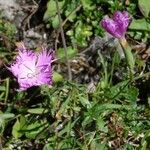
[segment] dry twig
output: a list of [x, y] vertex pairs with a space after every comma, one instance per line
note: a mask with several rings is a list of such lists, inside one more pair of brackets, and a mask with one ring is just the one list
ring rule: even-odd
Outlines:
[[62, 21], [60, 13], [59, 5], [58, 4], [58, 0], [56, 0], [56, 4], [58, 16], [60, 25], [61, 36], [62, 40], [65, 53], [66, 60], [67, 64], [68, 72], [69, 80], [72, 80], [72, 75], [71, 70], [70, 63], [68, 59], [67, 49], [66, 42], [64, 34], [63, 26], [62, 25]]

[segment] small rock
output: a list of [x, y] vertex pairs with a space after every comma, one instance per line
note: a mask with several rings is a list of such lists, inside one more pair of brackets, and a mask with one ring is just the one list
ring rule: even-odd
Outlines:
[[15, 16], [17, 13], [18, 10], [19, 12], [19, 8], [20, 10], [18, 3], [17, 5], [16, 0], [0, 0], [0, 9], [2, 12], [2, 17], [5, 17], [3, 18], [10, 20], [8, 21], [13, 21], [15, 17]]

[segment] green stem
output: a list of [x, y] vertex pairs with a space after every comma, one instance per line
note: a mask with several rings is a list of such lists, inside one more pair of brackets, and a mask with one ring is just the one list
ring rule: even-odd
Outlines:
[[120, 40], [119, 38], [119, 41], [123, 49], [126, 59], [127, 62], [130, 70], [130, 78], [132, 81], [134, 73], [135, 60], [131, 51], [131, 48], [128, 44], [125, 38], [121, 38]]
[[9, 78], [7, 78], [6, 81], [6, 90], [4, 102], [5, 104], [7, 102], [9, 91]]
[[131, 82], [132, 82], [144, 77], [149, 77], [150, 79], [150, 72], [148, 72], [144, 74], [137, 77], [133, 78]]
[[113, 74], [114, 70], [115, 61], [117, 54], [116, 50], [112, 61], [111, 71], [110, 76], [109, 85], [113, 84], [112, 83]]
[[103, 57], [100, 52], [99, 50], [98, 53], [100, 58], [100, 62], [101, 61], [104, 72], [104, 82], [106, 88], [108, 85], [108, 79], [107, 66], [107, 62], [105, 62]]

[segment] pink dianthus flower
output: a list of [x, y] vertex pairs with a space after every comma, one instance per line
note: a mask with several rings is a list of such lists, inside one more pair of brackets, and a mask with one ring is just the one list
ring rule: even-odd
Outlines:
[[122, 38], [124, 37], [128, 26], [130, 22], [130, 17], [128, 12], [127, 11], [119, 12], [121, 11], [116, 11], [113, 16], [112, 19], [107, 16], [104, 17], [101, 22], [102, 27], [109, 33], [113, 36], [117, 38]]
[[21, 44], [21, 47], [18, 47], [18, 54], [15, 61], [14, 61], [8, 69], [12, 72], [15, 77], [16, 77], [19, 84], [19, 90], [22, 91], [27, 89], [33, 86], [39, 86], [44, 84], [51, 85], [52, 83], [52, 69], [51, 64], [53, 61], [53, 51], [51, 50], [47, 51], [49, 50], [43, 49], [41, 52], [37, 53], [34, 52], [25, 48], [24, 44]]

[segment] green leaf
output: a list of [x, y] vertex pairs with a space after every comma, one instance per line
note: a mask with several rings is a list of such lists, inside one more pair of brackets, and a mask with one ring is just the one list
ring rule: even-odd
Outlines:
[[99, 130], [106, 133], [108, 132], [108, 129], [106, 125], [106, 121], [105, 123], [102, 117], [99, 117], [96, 121], [98, 129]]
[[90, 117], [97, 119], [99, 117], [100, 113], [102, 113], [106, 111], [107, 110], [112, 110], [117, 109], [122, 110], [123, 109], [128, 110], [132, 109], [132, 106], [126, 105], [114, 104], [108, 103], [104, 103], [106, 104], [96, 104], [88, 111], [90, 112], [88, 112]]
[[26, 128], [26, 120], [24, 116], [21, 116], [19, 120], [18, 118], [13, 126], [12, 131], [12, 135], [17, 139], [21, 137], [24, 133], [20, 131]]
[[[74, 57], [75, 57], [75, 56], [78, 52], [78, 50], [76, 49], [71, 47], [67, 47], [67, 52], [69, 60], [70, 59]], [[56, 53], [57, 58], [61, 59], [61, 61], [66, 61], [65, 56], [65, 52], [64, 48], [59, 48]]]
[[46, 144], [43, 148], [43, 150], [54, 150], [54, 147], [52, 147], [52, 144], [48, 144], [50, 143]]
[[125, 98], [126, 99], [132, 102], [135, 102], [137, 99], [139, 92], [139, 90], [135, 87], [131, 86], [133, 87], [128, 88], [124, 94], [123, 95]]
[[[72, 122], [68, 122], [68, 124], [66, 124], [63, 128], [58, 134], [59, 137], [63, 136], [66, 132], [66, 134], [71, 134], [71, 130], [74, 126], [77, 121], [78, 121], [79, 117], [77, 118], [75, 118], [77, 119]], [[58, 126], [57, 128], [59, 128]], [[61, 126], [60, 125], [60, 127], [61, 127]]]
[[93, 140], [91, 144], [91, 150], [108, 150], [107, 146], [105, 145], [107, 144], [102, 143], [104, 144], [99, 143], [94, 140]]
[[[5, 125], [5, 120], [13, 118], [15, 115], [12, 113], [6, 113], [4, 114], [0, 114], [0, 135], [3, 133]], [[2, 113], [1, 111], [0, 113]]]
[[[50, 18], [55, 17], [55, 16], [57, 12], [56, 4], [55, 0], [49, 0], [49, 2], [47, 4], [47, 9], [44, 15], [44, 19], [43, 17], [44, 21], [46, 21], [50, 19]], [[63, 6], [65, 1], [60, 1], [62, 2], [58, 2], [59, 7], [61, 10]]]
[[12, 113], [6, 113], [4, 114], [0, 114], [0, 119], [9, 119], [14, 117], [15, 115]]
[[81, 0], [82, 4], [84, 9], [92, 10], [96, 7], [92, 4], [92, 0]]
[[150, 0], [138, 0], [138, 5], [141, 12], [145, 17], [148, 17], [150, 12]]
[[119, 82], [119, 83], [115, 85], [110, 88], [110, 91], [108, 91], [107, 96], [110, 98], [119, 97], [120, 93], [126, 88], [127, 85], [128, 87], [129, 81], [122, 81], [124, 82]]
[[82, 123], [82, 127], [86, 127], [86, 125], [90, 124], [93, 120], [88, 114], [87, 115], [83, 121]]
[[59, 19], [57, 14], [52, 20], [52, 25], [54, 29], [58, 28], [59, 26]]
[[0, 118], [0, 137], [2, 135], [5, 127], [5, 121], [4, 120]]
[[74, 34], [75, 42], [82, 47], [83, 47], [87, 46], [87, 42], [89, 37], [92, 36], [93, 33], [92, 28], [90, 25], [85, 24], [80, 20], [78, 20], [75, 25], [75, 29]]
[[135, 59], [132, 53], [132, 49], [131, 48], [127, 42], [125, 38], [123, 38], [119, 40], [123, 48], [127, 63], [128, 63], [129, 67], [131, 72], [134, 73]]
[[91, 107], [91, 104], [89, 100], [88, 101], [88, 97], [86, 97], [86, 98], [81, 96], [80, 99], [80, 101], [83, 106], [88, 108]]
[[48, 109], [44, 108], [30, 108], [32, 109], [28, 109], [28, 112], [32, 114], [44, 114], [48, 112]]
[[144, 19], [133, 19], [133, 20], [130, 25], [129, 28], [129, 29], [134, 30], [146, 31], [150, 32], [150, 23], [149, 23]]
[[0, 91], [5, 91], [6, 89], [6, 87], [4, 86], [0, 86]]
[[75, 0], [71, 1], [71, 3], [68, 3], [67, 8], [64, 13], [67, 19], [71, 22], [75, 21], [74, 20], [77, 16], [76, 15], [76, 11], [75, 11], [77, 8], [79, 4], [79, 2]]
[[27, 132], [25, 134], [27, 138], [34, 139], [38, 136], [37, 135], [41, 133], [46, 126], [46, 124], [42, 122], [37, 121], [35, 122], [30, 124], [25, 128], [27, 129], [23, 131]]
[[148, 104], [150, 108], [150, 95], [148, 98]]
[[18, 119], [17, 119], [12, 129], [12, 135], [17, 139], [23, 135], [20, 133], [19, 134], [20, 127], [20, 123]]
[[139, 92], [137, 88], [133, 86], [129, 86], [128, 83], [130, 81], [125, 81], [121, 82], [111, 88], [108, 94], [109, 97], [110, 95], [110, 98], [114, 98], [115, 97], [117, 99], [121, 99], [128, 100], [130, 102], [136, 102]]
[[63, 76], [57, 72], [54, 71], [53, 74], [53, 79], [52, 80], [56, 83], [64, 81], [63, 80]]

